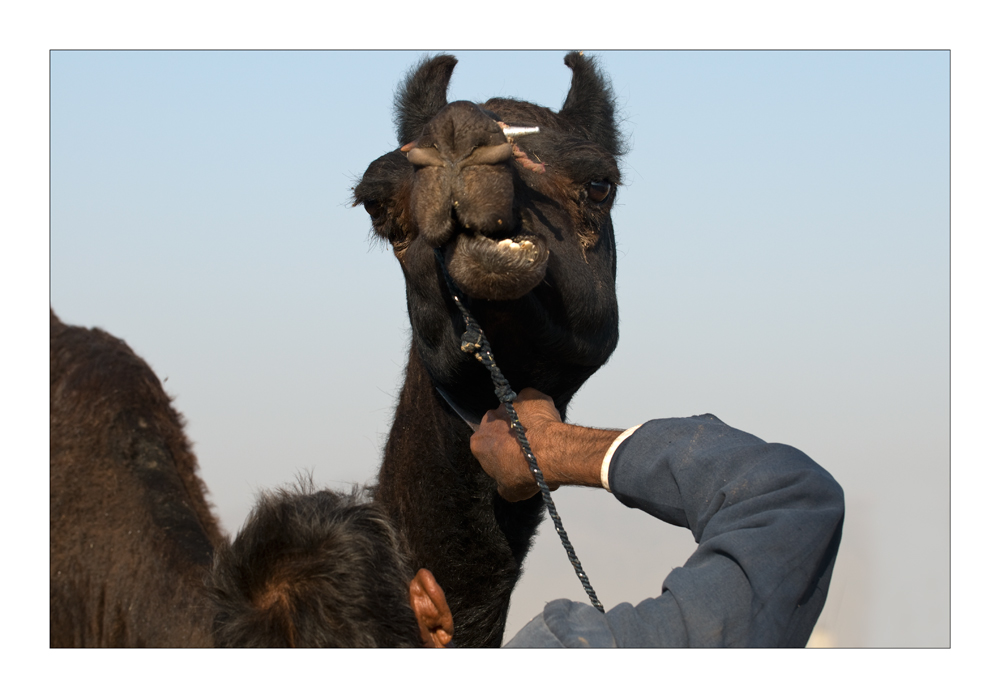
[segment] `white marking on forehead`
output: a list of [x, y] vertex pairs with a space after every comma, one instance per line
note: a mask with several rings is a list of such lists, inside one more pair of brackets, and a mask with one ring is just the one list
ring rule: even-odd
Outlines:
[[507, 138], [523, 135], [537, 133], [540, 131], [539, 127], [521, 127], [503, 126], [503, 133]]

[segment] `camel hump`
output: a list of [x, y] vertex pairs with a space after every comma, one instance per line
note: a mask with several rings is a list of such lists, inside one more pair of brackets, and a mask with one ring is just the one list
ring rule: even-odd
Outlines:
[[[204, 498], [204, 485], [197, 476], [197, 464], [183, 429], [183, 417], [175, 411], [156, 374], [124, 341], [101, 330], [65, 325], [51, 312], [50, 363], [51, 445], [54, 455], [67, 455], [80, 476], [99, 479], [115, 476], [130, 476], [143, 494], [144, 507], [156, 528], [161, 531], [180, 564], [210, 565], [214, 540], [222, 539]], [[77, 436], [81, 428], [100, 436], [100, 442], [82, 444]]]
[[66, 325], [50, 310], [50, 604], [51, 616], [50, 641], [53, 646], [176, 646], [211, 642], [207, 601], [201, 598], [202, 580], [211, 564], [214, 545], [223, 538], [206, 499], [204, 485], [197, 474], [197, 464], [183, 430], [183, 422], [150, 367], [123, 341], [101, 330]]

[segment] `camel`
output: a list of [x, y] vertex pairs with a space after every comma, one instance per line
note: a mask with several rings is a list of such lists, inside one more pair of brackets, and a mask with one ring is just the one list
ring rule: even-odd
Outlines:
[[572, 52], [564, 58], [572, 73], [571, 87], [560, 112], [520, 101], [495, 97], [482, 104], [447, 101], [447, 87], [457, 59], [444, 54], [421, 62], [402, 82], [395, 97], [398, 148], [373, 161], [354, 189], [354, 203], [369, 212], [375, 236], [389, 243], [404, 275], [412, 337], [404, 381], [373, 495], [396, 522], [412, 554], [414, 567], [431, 569], [444, 590], [455, 619], [456, 646], [500, 646], [511, 595], [543, 514], [541, 496], [513, 504], [502, 499], [469, 450], [470, 425], [499, 403], [489, 375], [473, 357], [459, 349], [465, 325], [448, 292], [437, 254], [491, 343], [497, 361], [515, 391], [531, 386], [550, 395], [563, 418], [573, 394], [611, 355], [618, 341], [615, 242], [610, 212], [620, 180], [617, 158], [623, 152], [610, 88], [591, 58]]
[[[389, 555], [361, 561], [356, 541], [363, 535], [391, 551], [399, 548], [398, 535], [391, 521], [360, 488], [348, 494], [314, 490], [309, 479], [301, 478], [297, 489], [262, 492], [252, 513], [233, 542], [223, 536], [209, 506], [196, 461], [183, 430], [184, 423], [150, 367], [122, 341], [101, 330], [66, 326], [50, 311], [50, 645], [54, 647], [103, 647], [320, 646], [331, 647], [420, 646], [420, 636], [406, 597], [409, 577], [400, 558]], [[385, 623], [387, 607], [396, 619]]]
[[[507, 503], [469, 452], [469, 424], [498, 403], [487, 371], [458, 347], [465, 327], [448, 293], [437, 255], [485, 332], [514, 391], [531, 386], [552, 396], [561, 415], [582, 383], [608, 360], [618, 341], [614, 235], [610, 215], [620, 177], [616, 159], [622, 152], [611, 91], [592, 60], [573, 52], [564, 59], [574, 78], [560, 112], [510, 99], [447, 103], [447, 87], [456, 59], [440, 55], [416, 66], [397, 94], [397, 134], [401, 147], [375, 160], [354, 188], [354, 202], [370, 213], [375, 235], [389, 242], [404, 274], [413, 337], [403, 385], [372, 496], [363, 498], [388, 541], [403, 551], [410, 570], [395, 570], [400, 580], [425, 567], [436, 575], [454, 615], [456, 646], [499, 646], [512, 593], [542, 515], [541, 497]], [[255, 642], [226, 624], [235, 603], [224, 582], [205, 584], [215, 560], [224, 562], [230, 549], [210, 509], [182, 423], [151, 369], [121, 341], [101, 331], [66, 326], [51, 314], [51, 645], [56, 646], [197, 646]], [[328, 531], [326, 516], [335, 495], [308, 492], [292, 497], [263, 495], [250, 520], [278, 510], [291, 498], [309, 514], [299, 540]], [[341, 636], [307, 613], [288, 636], [289, 644], [304, 644], [302, 637]], [[252, 544], [269, 545], [249, 522], [243, 531], [251, 565], [236, 571], [280, 575], [286, 568], [255, 568]], [[271, 516], [268, 535], [282, 531]]]
[[55, 647], [130, 646], [211, 646], [213, 608], [204, 592], [204, 577], [223, 534], [207, 502], [204, 484], [197, 475], [198, 465], [183, 431], [183, 419], [173, 408], [154, 372], [122, 341], [100, 330], [65, 326], [52, 311], [50, 321], [50, 644]]

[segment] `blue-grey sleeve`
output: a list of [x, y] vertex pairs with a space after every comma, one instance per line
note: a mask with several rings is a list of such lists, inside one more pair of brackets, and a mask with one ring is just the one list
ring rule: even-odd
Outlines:
[[552, 602], [510, 641], [509, 646], [804, 646], [824, 604], [840, 540], [844, 513], [843, 491], [830, 475], [801, 451], [781, 444], [769, 444], [749, 434], [730, 428], [711, 414], [693, 418], [656, 420], [646, 423], [620, 445], [612, 459], [609, 474], [610, 489], [622, 503], [692, 531], [699, 547], [683, 567], [672, 570], [663, 583], [660, 596], [635, 604], [622, 603], [603, 614], [585, 604], [563, 600]]

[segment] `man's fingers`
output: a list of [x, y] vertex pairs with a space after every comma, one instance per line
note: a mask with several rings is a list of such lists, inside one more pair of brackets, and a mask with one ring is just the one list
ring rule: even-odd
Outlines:
[[502, 406], [486, 412], [483, 417], [480, 425], [481, 427], [495, 421], [504, 421], [509, 425], [509, 419], [505, 408]]
[[542, 399], [554, 404], [551, 397], [534, 388], [528, 387], [522, 390], [518, 395], [515, 401]]
[[505, 488], [498, 486], [498, 492], [503, 499], [510, 502], [522, 501], [533, 496], [539, 491], [537, 486], [530, 486], [524, 485], [519, 487]]
[[[471, 438], [470, 445], [473, 453], [483, 468], [497, 483], [498, 494], [506, 500], [513, 502], [528, 499], [539, 491], [511, 427], [509, 415], [505, 406], [501, 405], [483, 414], [479, 428]], [[525, 388], [518, 395], [515, 401], [522, 423], [531, 436], [544, 443], [547, 425], [553, 422], [561, 422], [561, 418], [551, 397], [533, 388]]]
[[523, 411], [528, 419], [540, 419], [562, 421], [551, 397], [533, 388], [525, 388], [519, 393], [514, 405], [518, 410]]

